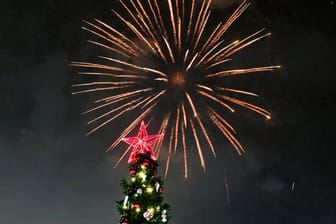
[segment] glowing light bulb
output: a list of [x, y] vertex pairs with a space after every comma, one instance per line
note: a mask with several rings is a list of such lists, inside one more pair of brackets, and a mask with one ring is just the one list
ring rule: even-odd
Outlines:
[[147, 210], [153, 214], [155, 210], [154, 211], [154, 207], [153, 209], [152, 207]]
[[142, 180], [142, 181], [146, 181], [145, 180], [147, 176], [144, 172], [139, 172], [138, 175]]
[[138, 214], [141, 210], [140, 205], [138, 204], [134, 204], [133, 208], [134, 206], [135, 208], [135, 210]]
[[149, 193], [152, 193], [154, 189], [152, 188], [154, 187], [147, 187], [146, 191]]

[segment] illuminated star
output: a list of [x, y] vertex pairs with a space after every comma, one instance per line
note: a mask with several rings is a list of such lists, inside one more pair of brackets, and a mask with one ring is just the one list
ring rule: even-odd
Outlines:
[[132, 148], [131, 154], [127, 163], [136, 162], [136, 156], [139, 154], [143, 154], [150, 153], [151, 159], [156, 160], [156, 156], [153, 150], [152, 146], [158, 139], [162, 137], [162, 134], [152, 135], [148, 135], [145, 124], [142, 120], [140, 128], [136, 137], [131, 137], [123, 138], [122, 141], [123, 141], [130, 145]]

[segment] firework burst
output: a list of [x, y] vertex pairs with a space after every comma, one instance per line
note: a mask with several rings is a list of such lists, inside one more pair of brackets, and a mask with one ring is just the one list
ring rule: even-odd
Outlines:
[[[95, 112], [100, 113], [87, 123], [94, 125], [89, 134], [124, 116], [135, 118], [128, 123], [119, 138], [115, 140], [107, 150], [109, 151], [116, 147], [124, 137], [137, 127], [142, 120], [161, 120], [160, 132], [166, 135], [156, 144], [156, 152], [159, 157], [161, 146], [165, 141], [168, 149], [165, 174], [167, 175], [172, 154], [176, 152], [179, 147], [183, 148], [185, 174], [187, 178], [187, 136], [191, 136], [196, 146], [200, 160], [201, 166], [205, 169], [205, 162], [201, 145], [202, 141], [206, 141], [213, 155], [216, 156], [214, 145], [204, 122], [210, 121], [228, 140], [240, 155], [245, 151], [235, 136], [236, 132], [223, 115], [224, 111], [234, 112], [234, 106], [244, 107], [270, 119], [271, 114], [263, 108], [246, 101], [231, 96], [234, 95], [245, 95], [257, 97], [255, 93], [223, 86], [222, 80], [229, 76], [236, 76], [256, 72], [272, 71], [280, 66], [271, 66], [236, 69], [226, 69], [226, 65], [234, 54], [244, 48], [269, 35], [262, 29], [240, 40], [227, 43], [223, 38], [229, 28], [249, 6], [249, 2], [243, 1], [226, 22], [213, 26], [209, 21], [211, 13], [211, 0], [205, 0], [198, 1], [172, 0], [160, 1], [156, 0], [118, 0], [122, 8], [121, 12], [112, 10], [115, 16], [123, 27], [117, 28], [97, 19], [91, 22], [85, 21], [86, 26], [82, 28], [93, 34], [97, 40], [88, 42], [108, 50], [108, 55], [99, 56], [99, 62], [71, 62], [72, 66], [85, 68], [81, 75], [100, 77], [105, 80], [72, 85], [78, 89], [72, 94], [105, 92], [104, 96], [94, 102], [95, 106], [83, 113], [87, 114]], [[125, 157], [129, 150], [125, 150], [117, 164]]]

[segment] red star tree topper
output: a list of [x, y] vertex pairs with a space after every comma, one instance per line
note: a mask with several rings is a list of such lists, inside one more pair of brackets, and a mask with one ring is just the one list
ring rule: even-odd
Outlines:
[[162, 134], [152, 135], [148, 135], [144, 121], [142, 121], [141, 124], [140, 128], [136, 137], [131, 137], [123, 138], [122, 140], [131, 146], [132, 148], [131, 154], [129, 158], [128, 163], [136, 163], [137, 161], [137, 157], [135, 157], [139, 154], [145, 154], [149, 152], [151, 157], [151, 159], [156, 160], [156, 156], [154, 151], [153, 150], [152, 145], [159, 139], [164, 135]]

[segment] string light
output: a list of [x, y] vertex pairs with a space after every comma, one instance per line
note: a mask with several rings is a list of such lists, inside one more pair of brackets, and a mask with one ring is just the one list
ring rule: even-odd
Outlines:
[[142, 179], [143, 183], [147, 177], [147, 175], [143, 172], [142, 171], [138, 173], [138, 176]]
[[151, 187], [147, 187], [146, 191], [151, 194], [152, 193], [154, 189]]

